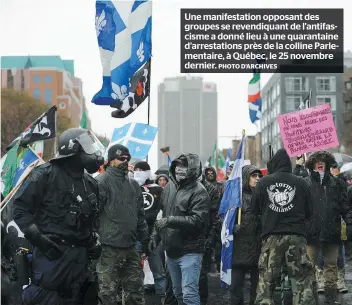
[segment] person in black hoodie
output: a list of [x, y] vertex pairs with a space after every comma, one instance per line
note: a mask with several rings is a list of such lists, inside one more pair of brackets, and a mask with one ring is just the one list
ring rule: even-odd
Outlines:
[[253, 305], [255, 300], [258, 280], [258, 262], [260, 251], [260, 228], [258, 216], [252, 214], [250, 210], [251, 200], [254, 189], [260, 178], [262, 178], [262, 173], [258, 168], [252, 165], [245, 165], [242, 170], [242, 179], [243, 183], [242, 188], [242, 213], [241, 224], [234, 227], [234, 235], [232, 261], [232, 270], [231, 305], [244, 305], [243, 291], [245, 276], [246, 273], [250, 273], [251, 286], [250, 289], [250, 305]]
[[330, 172], [330, 168], [336, 161], [333, 155], [326, 151], [318, 151], [310, 155], [306, 163], [306, 167], [310, 172], [310, 176], [305, 178], [309, 186], [312, 197], [314, 220], [308, 227], [308, 254], [316, 266], [319, 248], [321, 248], [324, 260], [325, 300], [325, 304], [335, 304], [337, 296], [337, 267], [338, 249], [341, 242], [341, 215], [347, 226], [347, 238], [350, 239], [352, 228], [352, 208], [348, 203], [346, 184], [342, 180], [332, 176]]
[[293, 172], [294, 175], [299, 176], [303, 178], [304, 178], [308, 176], [308, 172], [305, 168], [304, 166], [305, 160], [304, 155], [300, 155], [302, 156], [298, 156], [296, 162], [296, 166]]
[[174, 294], [179, 304], [200, 304], [199, 289], [199, 280], [203, 256], [205, 252], [205, 248], [206, 234], [209, 227], [210, 198], [205, 188], [198, 180], [201, 163], [198, 155], [190, 153], [181, 155], [173, 161], [170, 167], [170, 181], [163, 191], [161, 201], [163, 214], [163, 218], [155, 222], [155, 227], [157, 235], [153, 234], [149, 247], [151, 251], [159, 242], [161, 237], [166, 253], [167, 268], [171, 276]]
[[[150, 165], [144, 161], [137, 162], [134, 167], [134, 178], [140, 186], [144, 200], [144, 208], [146, 221], [148, 225], [150, 236], [152, 233], [154, 224], [161, 209], [160, 200], [163, 188], [156, 184], [151, 179], [151, 172]], [[156, 293], [160, 298], [162, 304], [165, 298], [165, 283], [166, 279], [163, 264], [164, 249], [161, 242], [156, 249], [151, 253], [148, 254], [148, 261], [154, 280]]]
[[316, 305], [316, 297], [314, 291], [314, 268], [307, 254], [307, 246], [305, 224], [312, 218], [311, 195], [308, 185], [303, 179], [292, 174], [292, 165], [286, 150], [280, 148], [267, 165], [270, 173], [259, 181], [254, 192], [251, 203], [252, 213], [261, 217], [261, 230], [262, 246], [259, 261], [259, 277], [256, 304], [262, 305], [273, 304], [273, 294], [277, 277], [280, 277], [282, 267], [286, 267], [292, 284], [293, 296], [293, 305]]
[[155, 182], [157, 184], [161, 187], [164, 188], [169, 181], [169, 177], [167, 175], [161, 174], [157, 176]]

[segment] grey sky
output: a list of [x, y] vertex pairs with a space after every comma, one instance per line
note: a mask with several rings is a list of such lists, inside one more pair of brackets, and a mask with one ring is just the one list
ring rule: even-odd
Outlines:
[[[94, 131], [102, 135], [106, 134], [110, 137], [113, 129], [130, 122], [147, 122], [147, 101], [125, 120], [113, 119], [110, 115], [112, 108], [94, 105], [90, 102], [93, 95], [102, 87], [102, 70], [96, 37], [95, 26], [95, 0], [0, 0], [0, 30], [1, 36], [0, 55], [59, 55], [64, 59], [75, 59], [75, 75], [83, 80], [83, 90], [87, 103], [89, 114], [92, 120]], [[345, 50], [352, 49], [352, 36], [349, 31], [352, 27], [352, 6], [349, 1], [341, 0], [277, 0], [253, 0], [249, 1], [217, 0], [187, 0], [183, 1], [165, 0], [153, 0], [153, 51], [151, 101], [151, 125], [157, 126], [157, 86], [164, 78], [180, 75], [179, 69], [180, 45], [180, 8], [333, 8], [344, 8]], [[204, 80], [218, 83], [218, 131], [220, 147], [228, 147], [231, 140], [220, 136], [229, 136], [240, 135], [243, 128], [247, 129], [247, 134], [255, 134], [257, 129], [249, 120], [247, 98], [247, 86], [252, 74], [204, 74]], [[150, 152], [149, 158], [152, 168], [156, 171], [157, 157], [157, 138]], [[262, 75], [262, 87], [270, 76]]]

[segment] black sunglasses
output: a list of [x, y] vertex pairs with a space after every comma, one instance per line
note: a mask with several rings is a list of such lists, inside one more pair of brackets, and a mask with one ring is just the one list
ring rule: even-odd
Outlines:
[[125, 156], [120, 156], [115, 158], [118, 159], [116, 160], [123, 162], [127, 161], [128, 163], [131, 159], [132, 158]]

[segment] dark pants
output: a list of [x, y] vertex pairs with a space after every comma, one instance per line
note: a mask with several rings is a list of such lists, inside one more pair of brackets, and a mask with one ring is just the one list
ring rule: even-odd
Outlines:
[[244, 291], [245, 277], [246, 273], [250, 273], [250, 305], [254, 304], [256, 296], [256, 291], [258, 283], [258, 268], [253, 266], [253, 267], [247, 266], [249, 267], [233, 267], [232, 272], [231, 289], [230, 287], [231, 295], [231, 305], [244, 305]]
[[[209, 251], [205, 253], [203, 257], [202, 264], [199, 281], [199, 287], [200, 303], [201, 305], [205, 305], [207, 304], [208, 294], [208, 273], [210, 272], [211, 262], [211, 252]], [[174, 295], [173, 293], [172, 282], [170, 275], [166, 267], [166, 292], [165, 305], [178, 305], [177, 300]]]
[[89, 275], [87, 252], [86, 248], [81, 247], [59, 246], [64, 253], [60, 259], [51, 261], [37, 248], [34, 247], [32, 263], [32, 284], [25, 288], [22, 293], [23, 305], [47, 305], [82, 304], [81, 290]]

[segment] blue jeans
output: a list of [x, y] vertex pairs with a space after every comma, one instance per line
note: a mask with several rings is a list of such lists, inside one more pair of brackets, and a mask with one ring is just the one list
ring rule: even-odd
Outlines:
[[155, 286], [155, 290], [157, 295], [160, 296], [165, 296], [166, 277], [164, 268], [163, 263], [164, 250], [162, 242], [161, 244], [160, 242], [157, 248], [156, 248], [152, 254], [148, 257], [148, 261], [150, 269], [153, 275]]
[[202, 262], [203, 254], [201, 253], [190, 253], [178, 258], [174, 259], [166, 256], [167, 267], [171, 277], [173, 287], [173, 291], [179, 305], [200, 305], [199, 286], [199, 280]]
[[[345, 247], [344, 243], [342, 243], [339, 245], [338, 254], [337, 265], [338, 269], [343, 269], [345, 266]], [[324, 269], [324, 261], [323, 256], [321, 248], [319, 251], [318, 258], [318, 266], [320, 269]]]

